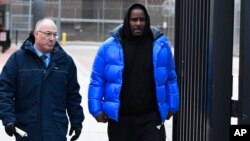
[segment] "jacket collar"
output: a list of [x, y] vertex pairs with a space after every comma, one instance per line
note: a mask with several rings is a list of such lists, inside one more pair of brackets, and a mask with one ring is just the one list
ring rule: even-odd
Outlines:
[[[64, 62], [67, 57], [66, 57], [67, 55], [65, 51], [63, 49], [59, 44], [60, 43], [56, 42], [54, 48], [51, 53], [52, 61], [54, 61], [60, 63]], [[25, 41], [22, 45], [21, 48], [22, 49], [26, 51], [28, 51], [32, 52], [36, 54], [34, 47], [34, 45], [35, 39], [33, 35], [30, 35]]]
[[[116, 27], [111, 31], [109, 31], [110, 35], [118, 39], [119, 40], [121, 40], [121, 34], [123, 26], [123, 24], [120, 24], [120, 25]], [[153, 33], [153, 37], [155, 41], [156, 40], [164, 34], [158, 30], [155, 26], [151, 26], [150, 28], [152, 33]]]

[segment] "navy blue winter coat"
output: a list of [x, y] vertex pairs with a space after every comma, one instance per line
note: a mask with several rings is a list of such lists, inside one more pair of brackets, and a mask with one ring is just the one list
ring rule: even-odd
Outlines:
[[[111, 32], [111, 37], [104, 42], [98, 51], [96, 57], [94, 61], [89, 88], [88, 97], [88, 104], [90, 113], [95, 117], [99, 115], [101, 111], [106, 114], [110, 118], [117, 121], [119, 120], [120, 94], [122, 85], [124, 66], [124, 55], [119, 35], [120, 35], [121, 27], [118, 27]], [[173, 112], [177, 112], [179, 107], [179, 96], [177, 82], [177, 78], [174, 66], [173, 56], [171, 50], [169, 42], [165, 36], [155, 29], [151, 28], [152, 32], [154, 36], [153, 51], [154, 80], [156, 85], [156, 94], [157, 104], [160, 115], [163, 123], [166, 119], [167, 115], [169, 111]]]
[[[28, 137], [21, 141], [66, 141], [66, 137], [68, 129], [68, 119], [70, 122], [71, 126], [82, 127], [82, 123], [84, 119], [83, 109], [80, 104], [81, 102], [81, 96], [79, 93], [79, 85], [77, 81], [77, 74], [76, 67], [71, 57], [56, 43], [55, 47], [51, 54], [51, 62], [47, 69], [45, 69], [42, 61], [36, 54], [33, 46], [34, 44], [34, 37], [30, 36], [24, 43], [19, 50], [12, 54], [3, 69], [0, 76], [0, 118], [5, 125], [11, 122], [17, 122], [19, 128], [20, 128], [28, 133]], [[68, 113], [69, 119], [67, 116]]]

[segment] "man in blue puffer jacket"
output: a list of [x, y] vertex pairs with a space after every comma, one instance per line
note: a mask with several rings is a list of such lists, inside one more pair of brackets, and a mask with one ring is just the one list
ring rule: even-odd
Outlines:
[[[68, 124], [70, 120], [70, 135], [74, 133], [71, 139], [73, 141], [77, 139], [80, 135], [84, 118], [83, 110], [81, 105], [81, 100], [82, 98], [79, 92], [80, 87], [77, 81], [77, 72], [75, 64], [73, 60], [61, 47], [56, 40], [57, 36], [57, 28], [52, 19], [45, 18], [38, 21], [34, 31], [24, 43], [19, 50], [12, 54], [2, 70], [0, 77], [0, 119], [2, 120], [6, 133], [11, 136], [15, 135], [17, 141], [65, 141], [67, 140], [66, 136], [68, 131]], [[28, 133], [28, 136], [21, 138], [17, 133], [15, 129], [17, 127]], [[47, 57], [40, 58], [45, 55]]]
[[125, 16], [123, 24], [114, 29], [111, 33], [111, 37], [104, 42], [98, 51], [94, 61], [89, 88], [88, 99], [89, 110], [98, 122], [108, 122], [108, 135], [110, 141], [165, 141], [166, 136], [165, 133], [164, 121], [169, 118], [178, 111], [179, 105], [179, 98], [176, 73], [175, 71], [173, 58], [169, 42], [165, 36], [155, 29], [150, 27], [150, 19], [145, 7], [140, 4], [133, 4], [128, 10]]

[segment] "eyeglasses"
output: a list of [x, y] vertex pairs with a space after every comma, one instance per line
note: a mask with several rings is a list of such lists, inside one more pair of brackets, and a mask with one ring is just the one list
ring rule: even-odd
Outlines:
[[52, 36], [57, 39], [59, 38], [57, 37], [59, 37], [57, 33], [54, 33], [49, 31], [43, 32], [45, 31], [37, 31], [42, 33], [47, 37], [51, 37]]

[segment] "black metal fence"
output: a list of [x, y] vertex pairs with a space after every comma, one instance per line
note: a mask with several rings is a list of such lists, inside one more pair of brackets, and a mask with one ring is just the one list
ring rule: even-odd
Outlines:
[[173, 141], [229, 141], [229, 130], [231, 115], [230, 111], [231, 106], [232, 88], [232, 74], [233, 40], [233, 24], [234, 4], [234, 0], [187, 0], [179, 0], [176, 4], [176, 28], [175, 53], [180, 91], [180, 111], [174, 119]]

